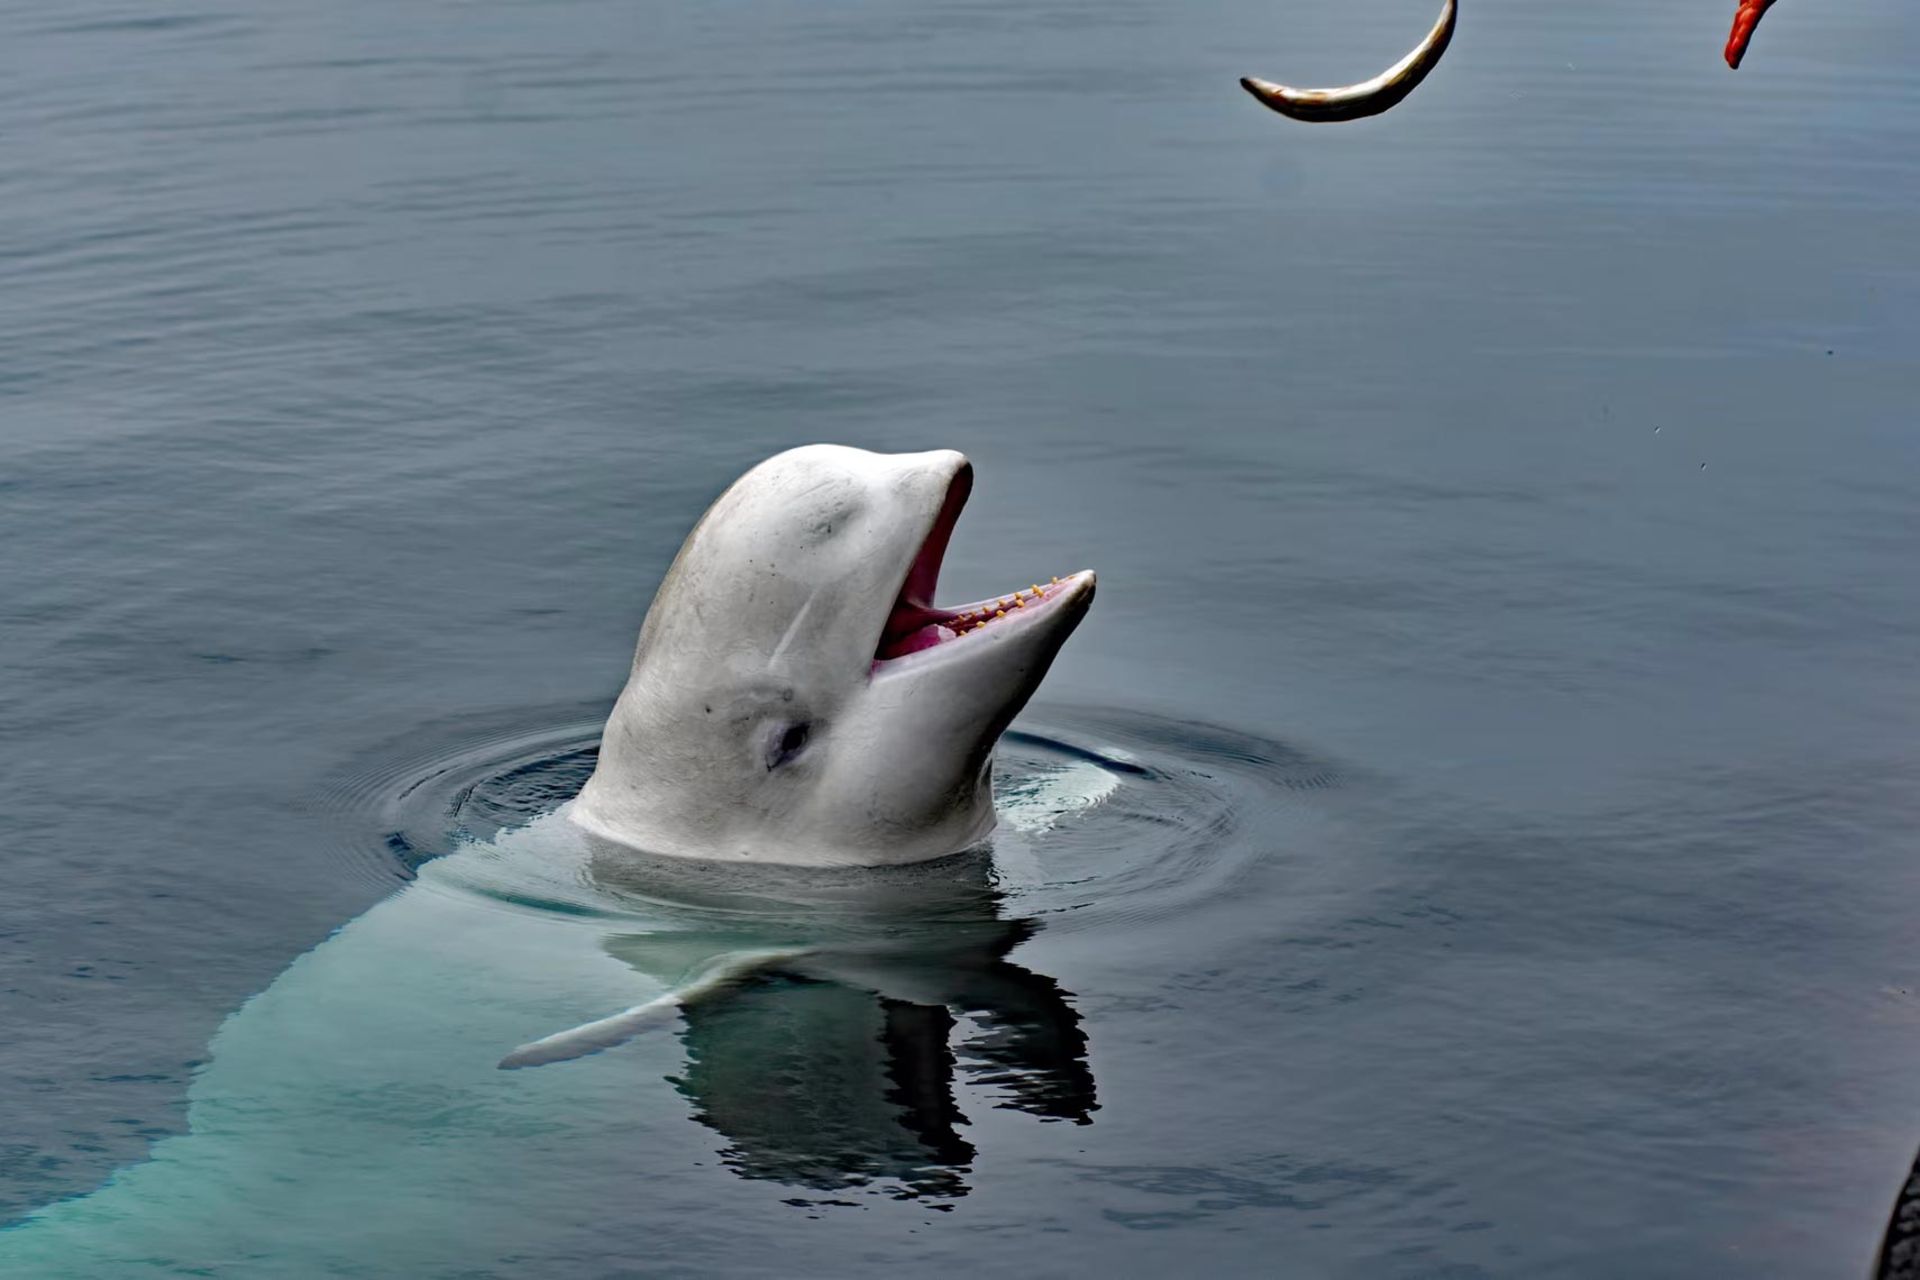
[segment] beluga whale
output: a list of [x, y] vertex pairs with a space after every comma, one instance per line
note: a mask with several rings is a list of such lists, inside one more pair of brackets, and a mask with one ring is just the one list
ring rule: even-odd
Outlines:
[[[996, 886], [994, 746], [1089, 607], [1094, 574], [1072, 573], [963, 605], [934, 602], [942, 561], [973, 482], [970, 464], [951, 450], [893, 455], [810, 444], [748, 470], [699, 520], [658, 588], [586, 782], [574, 799], [487, 831], [448, 811], [451, 846], [415, 866], [407, 883], [297, 959], [221, 1024], [188, 1090], [185, 1127], [97, 1188], [0, 1227], [0, 1275], [63, 1277], [519, 1274], [605, 1244], [607, 1229], [647, 1203], [650, 1236], [704, 1220], [714, 1195], [768, 1181], [812, 1195], [950, 1199], [967, 1194], [976, 1158], [963, 1101], [1084, 1125], [1099, 1105], [1072, 993], [1014, 956], [1041, 927]], [[1021, 841], [1041, 840], [1058, 807], [1022, 782], [998, 807]], [[742, 1212], [791, 1213], [765, 1198], [739, 1201]]]
[[974, 479], [968, 459], [952, 451], [888, 455], [835, 445], [809, 445], [784, 452], [754, 467], [722, 494], [696, 525], [668, 571], [642, 626], [628, 679], [606, 725], [594, 773], [567, 813], [594, 835], [653, 854], [806, 866], [897, 865], [948, 856], [982, 840], [994, 824], [990, 764], [996, 740], [1028, 700], [1095, 596], [1091, 570], [1021, 585], [1001, 596], [945, 607], [933, 603], [943, 558]]

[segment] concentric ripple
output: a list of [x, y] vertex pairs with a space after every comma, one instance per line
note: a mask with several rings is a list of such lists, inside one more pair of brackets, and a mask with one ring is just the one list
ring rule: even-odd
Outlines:
[[[1300, 793], [1338, 784], [1330, 767], [1283, 743], [1211, 725], [1113, 709], [1036, 708], [1001, 743], [994, 770], [1000, 822], [989, 849], [956, 856], [991, 861], [980, 881], [993, 902], [959, 899], [950, 904], [957, 919], [985, 911], [1051, 919], [1050, 930], [1156, 917], [1227, 891], [1252, 863], [1283, 848], [1289, 815], [1302, 810]], [[613, 869], [565, 822], [543, 822], [578, 791], [593, 770], [604, 707], [597, 704], [505, 714], [439, 726], [344, 778], [327, 793], [327, 806], [346, 826], [348, 861], [359, 872], [394, 882], [413, 878], [423, 865], [456, 849], [481, 852], [439, 883], [513, 909], [648, 922], [693, 911], [709, 920], [820, 907], [842, 892], [869, 902], [875, 884], [914, 884], [924, 911], [924, 886], [955, 860], [888, 870], [824, 871], [698, 864], [636, 857]], [[487, 857], [487, 845], [541, 843], [539, 856]]]

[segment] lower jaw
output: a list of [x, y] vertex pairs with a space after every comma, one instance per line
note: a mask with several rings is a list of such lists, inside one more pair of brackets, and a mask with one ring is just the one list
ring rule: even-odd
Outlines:
[[910, 626], [895, 627], [892, 619], [874, 658], [876, 668], [882, 663], [988, 631], [1024, 615], [1054, 606], [1076, 586], [1081, 574], [1064, 579], [1053, 577], [1048, 584], [1035, 583], [1005, 595], [946, 610], [920, 606], [896, 606], [895, 619], [911, 609]]

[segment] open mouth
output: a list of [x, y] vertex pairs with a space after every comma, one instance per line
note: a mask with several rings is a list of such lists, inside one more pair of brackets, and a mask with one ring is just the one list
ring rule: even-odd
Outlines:
[[942, 563], [953, 530], [972, 488], [972, 466], [963, 462], [951, 482], [940, 512], [909, 568], [890, 611], [875, 652], [875, 666], [939, 647], [967, 644], [1046, 613], [1067, 598], [1083, 596], [1094, 580], [1090, 570], [1029, 584], [1006, 594], [949, 608], [932, 604]]

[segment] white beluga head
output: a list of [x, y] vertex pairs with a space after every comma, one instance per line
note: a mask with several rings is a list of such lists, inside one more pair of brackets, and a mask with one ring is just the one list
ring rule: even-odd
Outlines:
[[954, 451], [890, 455], [815, 444], [785, 452], [755, 467], [722, 494], [695, 527], [670, 568], [642, 625], [630, 675], [605, 728], [595, 771], [568, 813], [588, 832], [650, 853], [797, 865], [890, 865], [946, 856], [978, 842], [993, 826], [990, 761], [995, 741], [1031, 695], [1095, 594], [1091, 571], [1029, 585], [983, 602], [941, 609], [932, 602], [943, 555], [973, 480], [969, 462]]

